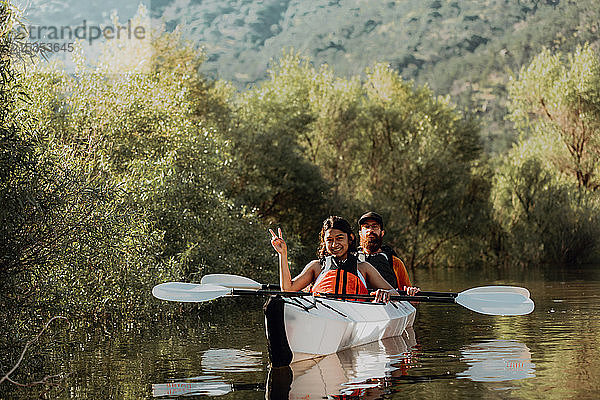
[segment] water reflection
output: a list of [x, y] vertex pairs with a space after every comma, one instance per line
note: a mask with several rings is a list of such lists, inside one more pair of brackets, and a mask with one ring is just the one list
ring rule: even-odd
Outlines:
[[202, 370], [205, 372], [240, 372], [263, 371], [262, 358], [262, 353], [260, 352], [244, 349], [209, 349], [203, 353], [201, 358]]
[[457, 373], [436, 373], [440, 360], [435, 361], [436, 367], [427, 366], [428, 360], [422, 358], [413, 335], [389, 339], [354, 348], [316, 360], [309, 360], [292, 364], [290, 372], [271, 370], [267, 390], [271, 390], [278, 395], [271, 396], [267, 393], [268, 399], [285, 398], [293, 399], [308, 398], [325, 398], [348, 395], [375, 399], [398, 390], [400, 384], [415, 384], [439, 380], [468, 379], [477, 382], [501, 382], [518, 380], [535, 376], [535, 366], [531, 361], [531, 352], [526, 345], [514, 340], [489, 340], [472, 344], [461, 349], [459, 360], [455, 357], [449, 357], [444, 364], [451, 368], [466, 364], [469, 366], [465, 371]]
[[407, 343], [412, 340], [407, 334], [400, 337], [395, 337], [353, 348], [317, 359], [307, 360], [293, 363], [291, 367], [293, 378], [290, 387], [289, 398], [325, 398], [329, 395], [358, 395], [363, 396], [367, 393], [368, 389], [380, 387], [382, 383], [391, 377], [405, 375], [410, 367], [412, 362], [410, 349], [415, 343]]
[[469, 365], [468, 370], [457, 374], [457, 378], [468, 379], [478, 382], [498, 382], [535, 377], [535, 366], [531, 361], [531, 353], [529, 348], [525, 344], [512, 340], [491, 340], [473, 344], [461, 349], [461, 360]]
[[202, 372], [210, 374], [162, 383], [156, 383], [152, 385], [152, 393], [154, 397], [168, 397], [205, 395], [210, 396], [220, 396], [238, 390], [264, 390], [264, 383], [235, 383], [229, 382], [223, 377], [216, 374], [220, 372], [231, 373], [245, 373], [263, 370], [262, 353], [246, 349], [209, 349], [202, 353], [201, 358]]
[[[364, 396], [373, 389], [385, 386], [385, 382], [394, 376], [405, 376], [412, 363], [410, 348], [417, 344], [412, 330], [399, 337], [391, 338], [346, 350], [338, 353], [315, 359], [300, 361], [287, 368], [270, 369], [267, 378], [268, 383], [265, 393], [266, 399], [325, 398], [334, 395], [357, 395]], [[226, 349], [209, 349], [202, 354], [202, 372], [207, 375], [151, 385], [153, 397], [197, 396], [197, 395], [218, 396], [241, 390], [265, 390], [265, 385], [261, 383], [253, 383], [247, 384], [231, 382], [216, 373], [244, 372], [262, 369], [262, 354], [248, 350]]]
[[501, 382], [518, 380], [535, 376], [535, 366], [531, 361], [531, 350], [523, 343], [513, 340], [487, 340], [460, 348], [460, 357], [450, 357], [446, 366], [455, 365], [458, 371], [466, 363], [468, 369], [457, 373], [434, 373], [433, 369], [422, 366], [429, 362], [420, 356], [414, 333], [411, 329], [400, 337], [391, 338], [361, 346], [323, 357], [294, 363], [288, 368], [272, 368], [268, 370], [267, 383], [237, 383], [225, 378], [217, 373], [245, 372], [262, 370], [262, 354], [256, 351], [233, 349], [209, 349], [202, 354], [202, 376], [153, 385], [153, 397], [166, 397], [196, 395], [219, 396], [240, 390], [265, 391], [265, 399], [303, 399], [354, 396], [368, 399], [381, 397], [397, 390], [399, 384], [428, 382], [444, 379], [468, 379], [475, 382]]

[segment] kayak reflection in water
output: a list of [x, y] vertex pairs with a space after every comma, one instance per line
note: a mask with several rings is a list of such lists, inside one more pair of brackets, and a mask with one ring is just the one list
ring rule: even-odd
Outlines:
[[279, 255], [280, 288], [285, 291], [300, 291], [312, 284], [311, 292], [345, 294], [369, 294], [367, 287], [377, 289], [372, 293], [375, 302], [388, 302], [391, 295], [399, 294], [381, 275], [370, 263], [359, 261], [356, 256], [356, 238], [349, 223], [343, 218], [336, 216], [330, 216], [324, 221], [320, 234], [320, 242], [318, 252], [319, 259], [309, 262], [298, 276], [292, 280], [288, 265], [287, 248], [280, 227], [277, 234], [270, 228], [271, 244]]

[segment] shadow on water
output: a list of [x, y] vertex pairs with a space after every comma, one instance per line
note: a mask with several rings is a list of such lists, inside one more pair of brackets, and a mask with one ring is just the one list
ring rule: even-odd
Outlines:
[[449, 357], [446, 363], [454, 363], [458, 373], [443, 372], [435, 373], [437, 361], [427, 361], [426, 356], [421, 359], [415, 334], [411, 329], [402, 336], [368, 344], [323, 357], [297, 362], [286, 368], [269, 368], [266, 383], [239, 383], [227, 381], [220, 373], [261, 368], [261, 357], [253, 352], [225, 349], [208, 349], [202, 356], [202, 372], [211, 374], [152, 385], [153, 396], [168, 398], [183, 396], [220, 396], [236, 391], [265, 391], [265, 398], [270, 400], [281, 399], [361, 398], [377, 399], [398, 391], [403, 385], [455, 379], [467, 379], [477, 382], [499, 382], [519, 380], [535, 376], [535, 366], [531, 361], [531, 352], [525, 344], [512, 340], [491, 340], [473, 344], [460, 349], [460, 357]]

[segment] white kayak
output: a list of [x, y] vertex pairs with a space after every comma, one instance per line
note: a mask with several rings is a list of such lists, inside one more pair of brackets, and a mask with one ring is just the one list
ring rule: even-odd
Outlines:
[[[330, 354], [354, 347], [384, 339], [401, 335], [407, 327], [411, 327], [414, 321], [416, 310], [411, 304], [405, 301], [393, 301], [386, 304], [369, 302], [347, 301], [320, 297], [309, 296], [289, 298], [272, 298], [270, 303], [275, 305], [265, 307], [266, 330], [270, 353], [275, 366], [279, 364], [278, 359], [280, 355], [284, 354], [281, 366], [301, 360]], [[287, 361], [291, 350], [292, 359]], [[283, 318], [281, 318], [281, 308], [283, 308]]]

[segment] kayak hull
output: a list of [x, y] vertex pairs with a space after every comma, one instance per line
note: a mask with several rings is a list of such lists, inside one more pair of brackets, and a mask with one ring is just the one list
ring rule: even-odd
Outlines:
[[[409, 302], [390, 302], [386, 304], [366, 302], [346, 301], [327, 298], [309, 296], [307, 297], [270, 299], [283, 302], [283, 318], [274, 318], [265, 310], [267, 333], [269, 341], [270, 353], [283, 353], [291, 351], [292, 357], [291, 362], [335, 353], [353, 347], [388, 338], [402, 335], [406, 328], [413, 325], [416, 310]], [[281, 334], [286, 340], [272, 340], [274, 330], [282, 330]], [[287, 344], [289, 349], [282, 348]], [[279, 360], [278, 364], [286, 364]], [[279, 327], [272, 325], [284, 325]]]

